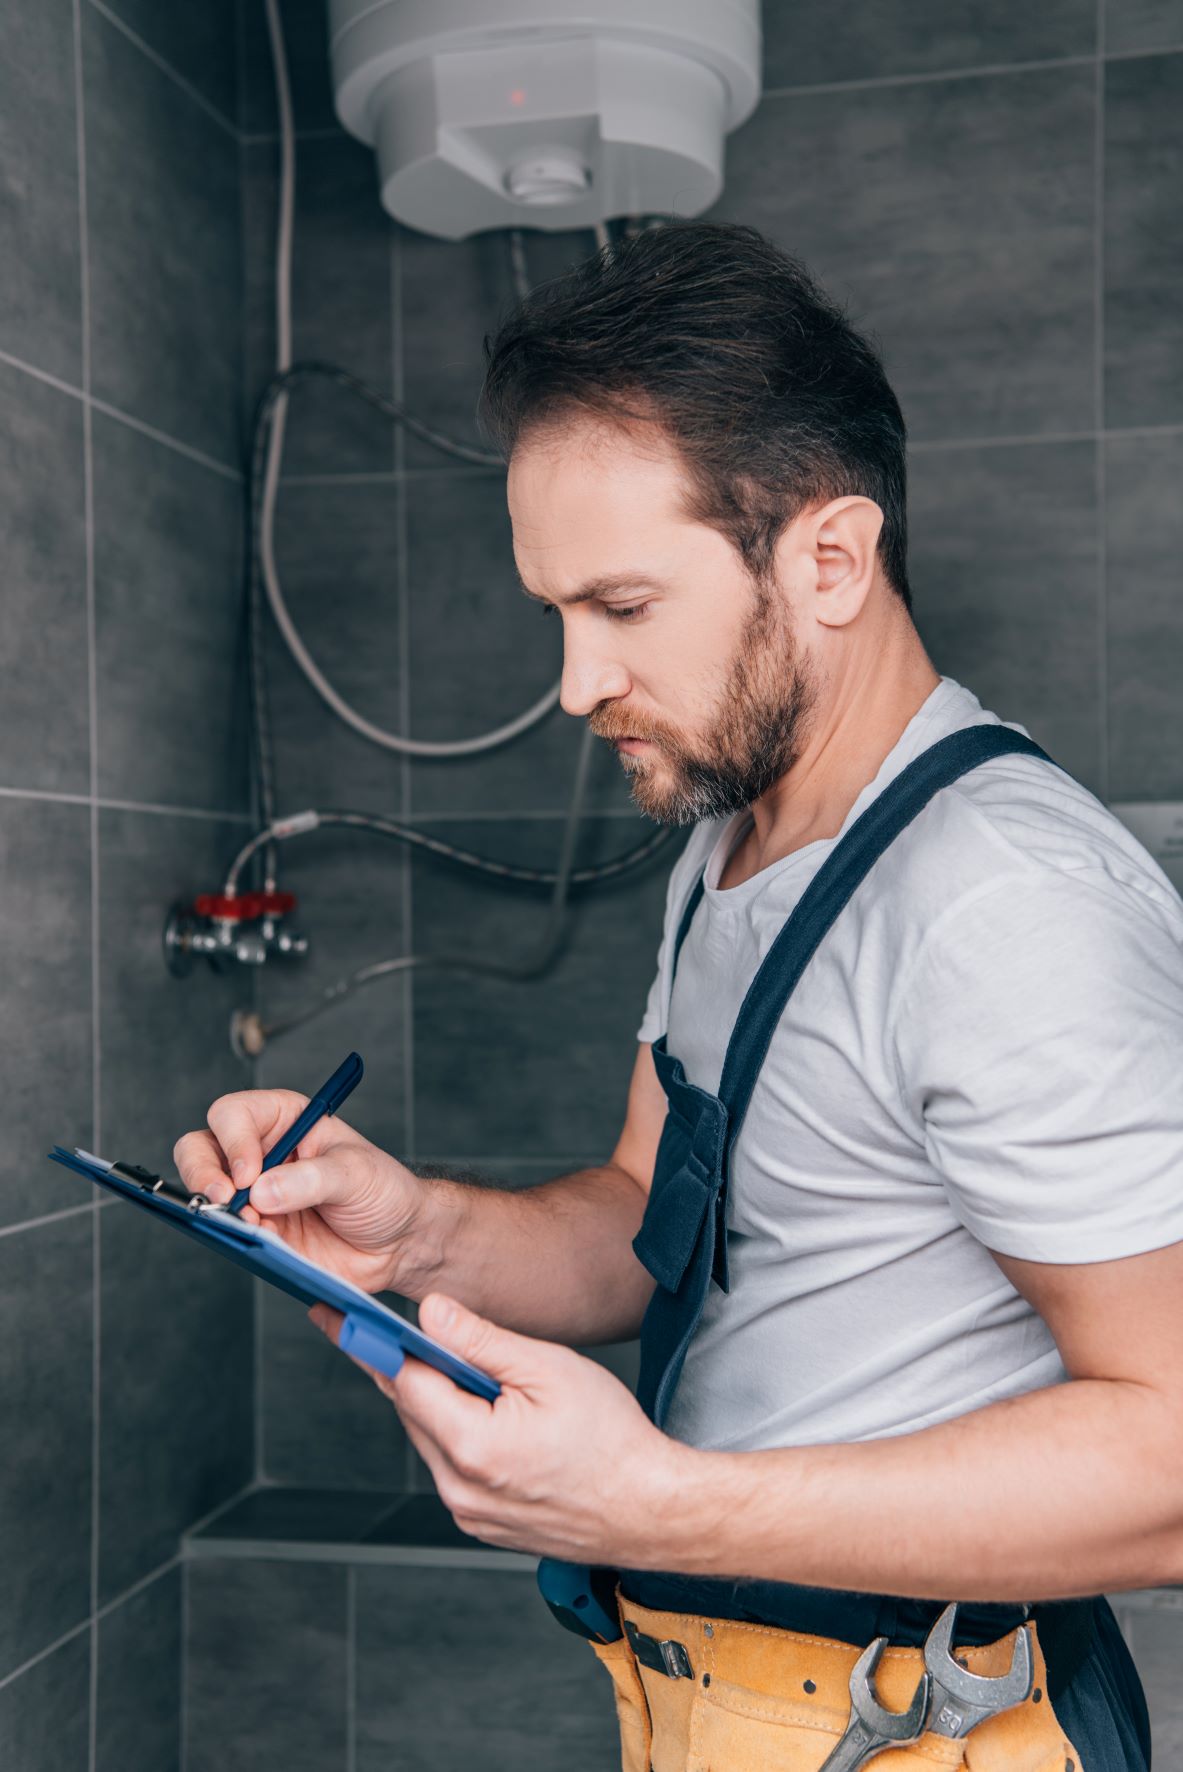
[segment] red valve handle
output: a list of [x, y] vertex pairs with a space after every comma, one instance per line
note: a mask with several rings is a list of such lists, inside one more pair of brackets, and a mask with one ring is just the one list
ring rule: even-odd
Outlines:
[[284, 891], [255, 891], [233, 896], [222, 894], [202, 894], [195, 897], [193, 909], [196, 915], [230, 921], [250, 921], [265, 916], [283, 916], [296, 909], [297, 899], [293, 893]]

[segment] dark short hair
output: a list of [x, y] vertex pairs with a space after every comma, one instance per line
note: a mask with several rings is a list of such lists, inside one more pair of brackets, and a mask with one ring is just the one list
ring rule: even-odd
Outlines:
[[485, 342], [486, 374], [480, 401], [481, 420], [507, 459], [524, 433], [580, 410], [616, 420], [645, 419], [656, 422], [675, 444], [690, 474], [692, 514], [727, 535], [757, 580], [768, 577], [779, 535], [804, 510], [833, 498], [857, 494], [873, 500], [884, 513], [878, 549], [885, 577], [910, 609], [906, 561], [906, 427], [879, 356], [802, 265], [748, 226], [674, 221], [620, 241], [531, 292]]

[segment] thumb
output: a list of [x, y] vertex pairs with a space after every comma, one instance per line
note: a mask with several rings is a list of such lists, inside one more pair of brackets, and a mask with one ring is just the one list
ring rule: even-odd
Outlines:
[[422, 1329], [445, 1348], [499, 1380], [522, 1389], [529, 1380], [538, 1378], [540, 1362], [550, 1351], [550, 1345], [503, 1328], [478, 1315], [444, 1294], [429, 1294], [421, 1301], [418, 1320]]

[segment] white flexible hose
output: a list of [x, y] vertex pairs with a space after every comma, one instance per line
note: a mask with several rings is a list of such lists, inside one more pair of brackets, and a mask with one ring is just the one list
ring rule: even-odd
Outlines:
[[[268, 444], [259, 520], [259, 550], [261, 574], [271, 613], [292, 657], [311, 687], [340, 719], [376, 746], [402, 755], [439, 758], [464, 757], [487, 752], [524, 733], [545, 718], [559, 702], [559, 682], [522, 714], [492, 731], [467, 740], [426, 742], [390, 732], [363, 717], [340, 695], [313, 660], [296, 627], [282, 593], [274, 551], [274, 523], [283, 452], [288, 396], [283, 394], [276, 406]], [[281, 147], [281, 175], [276, 270], [277, 371], [291, 367], [291, 263], [295, 181], [295, 143], [287, 60], [278, 0], [264, 0], [274, 68]]]

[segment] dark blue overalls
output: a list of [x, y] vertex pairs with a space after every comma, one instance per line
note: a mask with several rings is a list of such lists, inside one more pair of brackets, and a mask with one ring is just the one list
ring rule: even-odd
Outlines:
[[[717, 1097], [690, 1083], [663, 1034], [651, 1051], [668, 1103], [647, 1209], [633, 1248], [657, 1283], [642, 1329], [639, 1401], [656, 1425], [663, 1425], [711, 1284], [729, 1290], [726, 1217], [729, 1159], [776, 1028], [799, 978], [825, 935], [879, 856], [940, 789], [991, 758], [1013, 753], [1052, 761], [1034, 742], [1004, 726], [970, 726], [934, 744], [889, 784], [832, 850], [771, 947], [746, 994], [728, 1045]], [[968, 1604], [958, 1612], [958, 1641], [966, 1644], [992, 1642], [1034, 1615], [1047, 1659], [1049, 1693], [1064, 1729], [1084, 1757], [1083, 1772], [1144, 1772], [1149, 1765], [1149, 1724], [1141, 1686], [1110, 1607], [1102, 1599], [1023, 1606]], [[831, 1591], [756, 1580], [732, 1581], [638, 1571], [620, 1572], [624, 1596], [656, 1610], [747, 1620], [864, 1646], [879, 1635], [900, 1643], [921, 1644], [943, 1607], [939, 1602]], [[703, 892], [703, 879], [698, 880], [676, 931], [674, 967]]]

